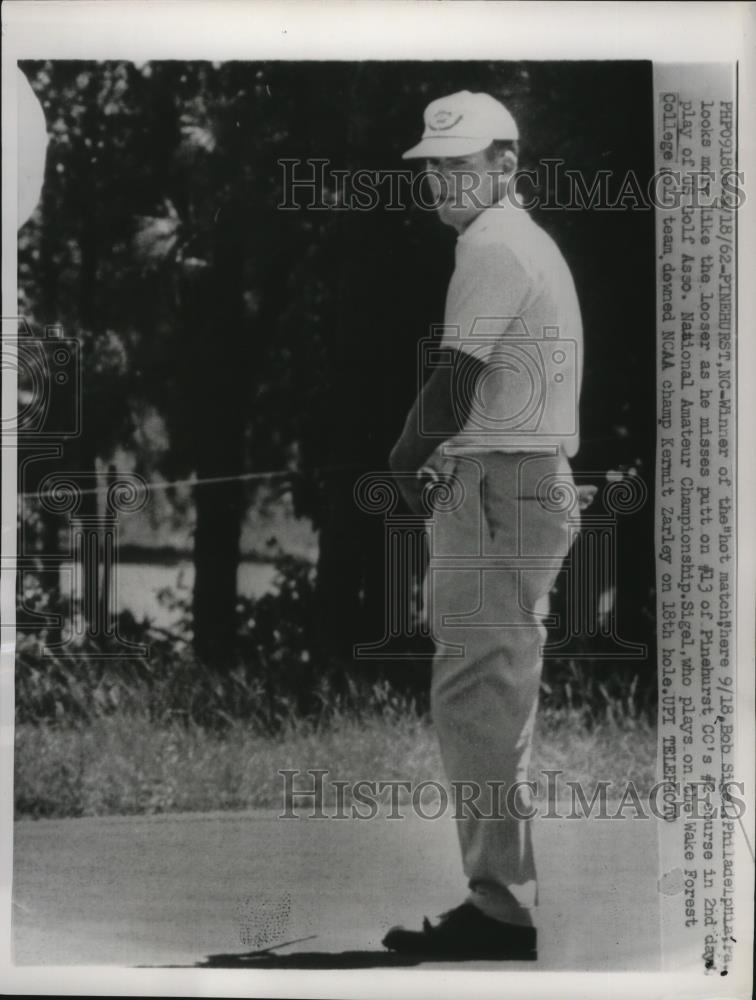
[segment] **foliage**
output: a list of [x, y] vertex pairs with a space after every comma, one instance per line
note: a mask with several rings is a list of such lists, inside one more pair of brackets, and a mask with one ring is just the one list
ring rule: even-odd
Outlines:
[[[65, 657], [45, 649], [51, 635], [44, 629], [37, 635], [20, 632], [17, 639], [16, 678], [16, 718], [19, 723], [51, 722], [64, 727], [81, 725], [117, 712], [144, 712], [154, 722], [185, 721], [218, 731], [242, 719], [261, 732], [278, 732], [294, 717], [319, 722], [343, 710], [358, 715], [375, 709], [388, 710], [393, 695], [379, 684], [344, 678], [331, 669], [313, 642], [315, 605], [314, 569], [307, 560], [281, 555], [275, 591], [254, 600], [240, 600], [237, 606], [238, 652], [235, 661], [213, 669], [198, 659], [191, 646], [189, 631], [177, 635], [134, 620], [127, 612], [118, 617], [118, 638], [103, 641], [85, 637], [72, 639], [66, 646]], [[40, 615], [55, 611], [42, 589], [30, 594], [30, 608]], [[121, 640], [148, 645], [148, 657], [123, 657]], [[187, 612], [186, 623], [190, 623], [189, 604], [183, 595], [164, 593], [162, 599]]]
[[[415, 788], [423, 781], [444, 781], [436, 738], [426, 718], [418, 717], [412, 706], [393, 699], [387, 707], [360, 718], [334, 712], [326, 723], [317, 724], [293, 717], [276, 737], [261, 734], [246, 720], [237, 720], [220, 734], [191, 723], [155, 722], [142, 712], [117, 711], [68, 728], [46, 723], [17, 725], [14, 788], [16, 818], [131, 814], [283, 807], [281, 769], [304, 772], [313, 767], [328, 768], [331, 778], [351, 785], [371, 774], [378, 780], [410, 780]], [[655, 781], [656, 750], [654, 729], [642, 720], [603, 721], [586, 730], [580, 713], [546, 711], [540, 716], [534, 750], [533, 775], [546, 769], [562, 771], [563, 778], [591, 787], [597, 776], [612, 783], [610, 798], [631, 779], [641, 794]], [[326, 782], [323, 806], [330, 811], [335, 807], [333, 784]], [[345, 805], [352, 801], [347, 787]]]
[[[343, 713], [356, 720], [411, 711], [420, 716], [428, 710], [427, 687], [412, 670], [391, 679], [333, 661], [327, 650], [317, 645], [315, 570], [307, 560], [281, 555], [273, 593], [237, 602], [238, 658], [218, 669], [201, 662], [191, 648], [190, 632], [169, 633], [122, 613], [118, 625], [119, 638], [148, 645], [151, 654], [146, 658], [118, 657], [118, 641], [72, 640], [63, 659], [45, 650], [46, 635], [19, 634], [17, 645], [16, 716], [18, 723], [47, 723], [74, 728], [121, 713], [141, 713], [157, 724], [194, 724], [219, 733], [243, 720], [256, 732], [280, 735], [293, 719], [321, 726]], [[621, 669], [585, 664], [573, 658], [547, 661], [541, 696], [543, 708], [579, 714], [587, 728], [602, 719], [619, 722], [653, 716], [654, 704], [634, 665]], [[190, 625], [189, 602], [182, 594], [164, 592], [162, 600], [186, 611], [185, 626]], [[38, 614], [52, 610], [41, 590], [33, 607]]]
[[[402, 677], [384, 663], [368, 676], [351, 661], [352, 644], [381, 626], [385, 589], [382, 521], [356, 510], [352, 490], [361, 472], [383, 468], [416, 390], [417, 343], [443, 315], [444, 292], [453, 263], [453, 239], [424, 211], [281, 210], [284, 158], [323, 157], [333, 170], [397, 170], [401, 151], [418, 136], [423, 106], [433, 97], [464, 88], [490, 91], [508, 102], [523, 127], [523, 167], [549, 156], [591, 178], [601, 169], [620, 177], [633, 168], [642, 183], [652, 169], [649, 63], [501, 63], [93, 62], [59, 61], [22, 64], [47, 114], [50, 143], [42, 205], [19, 235], [19, 309], [37, 329], [54, 322], [81, 341], [84, 371], [83, 434], [65, 444], [64, 466], [85, 473], [126, 446], [146, 477], [233, 476], [280, 466], [294, 469], [294, 504], [319, 530], [320, 556], [315, 580], [305, 566], [288, 566], [280, 593], [249, 606], [235, 595], [240, 521], [253, 496], [237, 482], [195, 489], [195, 592], [188, 608], [196, 650], [152, 634], [149, 663], [51, 663], [43, 669], [33, 638], [22, 639], [19, 651], [19, 711], [32, 719], [108, 713], [116, 700], [142, 702], [156, 719], [175, 713], [210, 724], [245, 716], [273, 729], [293, 710], [314, 718], [335, 698], [358, 703], [382, 676]], [[607, 468], [631, 468], [651, 480], [655, 431], [653, 213], [540, 211], [537, 219], [556, 237], [574, 272], [585, 320], [586, 354], [580, 470], [601, 480]], [[596, 707], [619, 696], [648, 707], [655, 692], [652, 511], [650, 507], [620, 522], [618, 606], [628, 633], [649, 646], [649, 661], [637, 669], [578, 667], [570, 660], [548, 666], [548, 699]], [[48, 552], [57, 525], [29, 516], [30, 548]], [[146, 427], [154, 415], [165, 429], [165, 444], [152, 446]], [[38, 478], [59, 459], [35, 461]], [[420, 698], [420, 670], [408, 690]]]

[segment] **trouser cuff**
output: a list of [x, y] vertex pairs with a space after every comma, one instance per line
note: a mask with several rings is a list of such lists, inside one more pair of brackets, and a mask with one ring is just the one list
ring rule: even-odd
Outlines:
[[537, 903], [535, 883], [531, 882], [523, 885], [514, 885], [508, 888], [476, 884], [471, 886], [468, 900], [486, 915], [500, 921], [520, 925], [529, 926], [533, 924], [531, 910]]

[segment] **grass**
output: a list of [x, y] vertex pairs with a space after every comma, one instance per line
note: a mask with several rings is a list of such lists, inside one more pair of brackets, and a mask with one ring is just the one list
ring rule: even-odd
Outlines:
[[[328, 768], [328, 780], [442, 780], [443, 774], [435, 735], [429, 721], [408, 710], [393, 709], [377, 715], [334, 714], [326, 724], [290, 721], [277, 736], [262, 734], [246, 722], [234, 721], [222, 735], [185, 722], [156, 723], [144, 715], [122, 711], [68, 728], [51, 723], [23, 723], [16, 726], [15, 799], [16, 817], [63, 817], [191, 811], [228, 810], [282, 806], [282, 769]], [[641, 793], [655, 780], [656, 744], [655, 729], [642, 719], [610, 717], [587, 728], [582, 714], [568, 710], [541, 712], [532, 769], [561, 769], [563, 780], [580, 780], [590, 788], [600, 779], [621, 787], [632, 779]]]
[[[150, 647], [149, 657], [123, 657], [119, 643], [85, 637], [70, 645], [67, 657], [50, 656], [46, 632], [16, 634], [16, 699], [15, 810], [18, 817], [62, 817], [282, 807], [283, 770], [327, 769], [329, 782], [385, 781], [438, 782], [444, 780], [435, 734], [419, 707], [427, 706], [427, 687], [413, 702], [412, 686], [393, 686], [386, 677], [352, 669], [352, 663], [333, 660], [317, 643], [319, 606], [312, 562], [289, 554], [278, 555], [274, 591], [239, 601], [235, 659], [223, 670], [211, 668], [196, 657], [186, 634], [177, 635], [121, 614], [118, 634]], [[631, 779], [641, 795], [655, 780], [656, 742], [652, 718], [656, 676], [653, 660], [627, 668], [621, 663], [596, 664], [569, 658], [546, 664], [532, 771], [561, 770], [561, 781], [581, 781], [589, 795], [596, 781], [606, 781], [617, 798]], [[165, 591], [160, 600], [183, 621], [189, 614], [185, 594]], [[40, 612], [58, 611], [40, 584], [29, 596], [29, 606]]]

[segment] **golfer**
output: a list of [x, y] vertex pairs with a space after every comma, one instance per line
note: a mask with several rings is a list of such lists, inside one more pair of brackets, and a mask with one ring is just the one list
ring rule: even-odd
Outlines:
[[454, 486], [457, 499], [428, 519], [430, 562], [426, 583], [427, 613], [435, 644], [430, 705], [448, 781], [464, 790], [470, 804], [457, 808], [458, 834], [469, 893], [459, 906], [416, 929], [392, 928], [383, 940], [387, 949], [441, 959], [536, 959], [537, 937], [533, 916], [537, 895], [527, 771], [538, 699], [548, 596], [570, 545], [570, 520], [575, 518], [574, 487], [569, 461], [578, 449], [578, 405], [582, 363], [582, 329], [574, 282], [558, 247], [519, 204], [514, 184], [518, 153], [518, 128], [508, 109], [488, 94], [464, 91], [434, 101], [426, 108], [422, 140], [403, 157], [424, 160], [441, 221], [458, 231], [455, 266], [446, 298], [444, 332], [435, 352], [437, 362], [411, 410], [391, 456], [391, 467], [410, 508], [421, 514], [427, 478], [441, 477]]

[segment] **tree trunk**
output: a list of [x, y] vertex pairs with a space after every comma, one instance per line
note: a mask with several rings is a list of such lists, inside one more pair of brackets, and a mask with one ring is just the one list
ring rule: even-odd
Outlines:
[[[81, 260], [79, 283], [79, 313], [82, 329], [90, 335], [93, 345], [98, 324], [96, 294], [98, 259], [98, 245], [95, 213], [97, 204], [95, 181], [84, 159], [81, 164], [82, 172], [82, 193], [80, 201], [81, 225], [79, 237]], [[82, 432], [78, 442], [77, 465], [76, 472], [81, 475], [81, 486], [84, 491], [77, 514], [93, 525], [98, 514], [98, 494], [94, 492], [97, 468], [96, 428], [97, 414], [84, 395], [82, 402]], [[99, 545], [81, 560], [82, 606], [88, 634], [95, 638], [99, 637], [100, 578]], [[91, 188], [86, 182], [88, 177]]]
[[[239, 214], [226, 207], [221, 214], [215, 236], [214, 257], [208, 278], [195, 284], [185, 301], [190, 307], [186, 317], [192, 340], [194, 384], [190, 405], [195, 408], [194, 437], [197, 479], [240, 476], [244, 469], [244, 393], [249, 391], [245, 364], [248, 334], [243, 327], [243, 246]], [[208, 664], [220, 668], [231, 666], [236, 642], [237, 573], [240, 555], [240, 538], [244, 507], [244, 486], [239, 479], [201, 484], [195, 488], [196, 520], [194, 543], [195, 576], [193, 597], [194, 645], [197, 654]]]
[[336, 473], [326, 477], [325, 502], [326, 507], [319, 536], [319, 549], [317, 569], [317, 594], [319, 645], [329, 660], [334, 658], [350, 664], [354, 644], [377, 638], [364, 633], [363, 602], [361, 598], [363, 575], [364, 552], [359, 542], [359, 525], [353, 497], [354, 476], [347, 473]]
[[[43, 326], [56, 325], [58, 317], [58, 293], [60, 270], [60, 261], [56, 257], [56, 239], [60, 231], [53, 186], [46, 179], [42, 189], [42, 222], [39, 239], [40, 252], [39, 271], [39, 285], [41, 312], [40, 318]], [[52, 565], [61, 556], [60, 533], [65, 524], [61, 515], [41, 504], [39, 508], [40, 526], [39, 539], [41, 555]], [[47, 601], [51, 609], [58, 611], [60, 604], [60, 569], [52, 575], [41, 574], [40, 581], [46, 593]], [[46, 427], [48, 433], [56, 433], [61, 428], [61, 394], [49, 388], [48, 399], [49, 404]], [[25, 490], [38, 490], [42, 475], [36, 468], [30, 475], [30, 468], [27, 463], [24, 467], [28, 480], [18, 483]], [[46, 630], [46, 642], [57, 645], [62, 639], [62, 629], [57, 625]], [[64, 446], [61, 460], [53, 466], [43, 462], [44, 473], [61, 465], [65, 467], [67, 457]], [[35, 330], [35, 335], [43, 334], [41, 330]]]
[[[224, 666], [233, 655], [236, 632], [237, 569], [239, 560], [240, 519], [239, 483], [199, 487], [195, 490], [196, 520], [194, 547], [195, 578], [193, 595], [194, 647], [200, 657], [213, 666]], [[210, 465], [198, 466], [199, 472], [212, 470]]]

